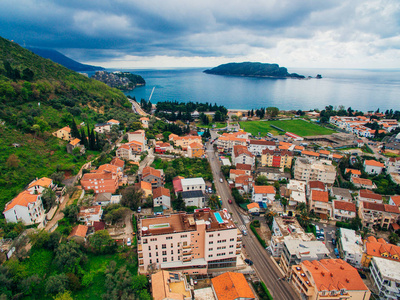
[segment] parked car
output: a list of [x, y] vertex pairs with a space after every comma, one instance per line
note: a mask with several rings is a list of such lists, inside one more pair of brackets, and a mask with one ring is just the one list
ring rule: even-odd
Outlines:
[[220, 177], [220, 182], [223, 183], [223, 179], [221, 178]]
[[242, 231], [243, 235], [247, 236], [245, 235], [247, 235], [247, 231], [245, 230]]
[[253, 265], [253, 262], [249, 259], [246, 258], [244, 261], [249, 265], [251, 265], [249, 266]]
[[137, 210], [138, 213], [141, 213], [141, 207], [139, 206]]
[[336, 241], [333, 237], [332, 239], [332, 245], [335, 246], [336, 246]]
[[128, 238], [127, 241], [127, 246], [131, 246], [132, 242], [131, 244], [131, 238]]
[[230, 198], [228, 201], [229, 204], [232, 204], [232, 200]]
[[337, 248], [334, 248], [334, 252], [337, 258], [339, 258], [340, 257], [339, 252]]

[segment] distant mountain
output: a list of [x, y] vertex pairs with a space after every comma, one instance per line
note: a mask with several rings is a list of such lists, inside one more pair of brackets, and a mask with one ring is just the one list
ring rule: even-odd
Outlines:
[[306, 77], [295, 73], [288, 73], [287, 68], [281, 67], [277, 64], [272, 64], [256, 62], [243, 62], [241, 63], [233, 63], [223, 64], [209, 70], [205, 70], [204, 73], [210, 74], [221, 75], [239, 76], [252, 77], [280, 78], [295, 78], [302, 79]]
[[99, 66], [94, 66], [80, 63], [70, 58], [55, 50], [49, 49], [36, 48], [32, 47], [27, 47], [27, 49], [40, 56], [44, 58], [49, 59], [56, 63], [60, 64], [69, 69], [77, 72], [90, 71], [104, 70], [105, 69]]

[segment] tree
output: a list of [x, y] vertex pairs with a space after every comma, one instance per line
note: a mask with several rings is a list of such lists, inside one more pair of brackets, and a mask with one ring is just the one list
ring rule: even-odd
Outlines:
[[389, 236], [389, 242], [392, 244], [397, 245], [397, 244], [399, 241], [399, 236], [394, 232], [392, 232]]
[[130, 295], [140, 291], [134, 291], [132, 283], [132, 274], [126, 268], [126, 266], [123, 266], [117, 270], [115, 261], [110, 261], [110, 262], [106, 269], [105, 274], [105, 281], [106, 293], [101, 296], [103, 300], [128, 299], [135, 299], [133, 298], [129, 298]]
[[62, 184], [62, 180], [63, 182], [65, 175], [64, 177], [64, 172], [59, 171], [57, 172], [56, 172], [50, 175], [50, 177], [55, 183], [59, 185], [60, 184]]
[[97, 254], [105, 254], [114, 253], [116, 249], [116, 245], [115, 241], [111, 238], [107, 230], [99, 230], [89, 237], [89, 250], [94, 253]]
[[54, 294], [64, 293], [68, 288], [68, 277], [64, 274], [60, 274], [58, 275], [54, 275], [49, 277], [46, 282], [45, 287], [46, 294], [51, 294], [56, 295]]
[[144, 193], [142, 190], [134, 186], [128, 186], [121, 192], [122, 196], [121, 203], [122, 205], [130, 208], [130, 209], [135, 211], [141, 205]]
[[64, 217], [68, 219], [71, 223], [75, 223], [77, 220], [78, 214], [80, 210], [78, 206], [74, 204], [72, 204], [70, 205], [65, 207], [62, 212], [64, 213]]
[[271, 117], [273, 118], [277, 116], [279, 113], [279, 109], [276, 107], [267, 107], [266, 110], [266, 114]]
[[7, 168], [14, 169], [18, 167], [20, 163], [20, 161], [18, 157], [14, 154], [11, 154], [8, 158], [6, 162], [6, 164]]
[[184, 211], [186, 206], [185, 207], [185, 202], [183, 200], [181, 192], [180, 194], [179, 192], [176, 200], [174, 204], [175, 204], [174, 206], [177, 211]]
[[60, 270], [76, 274], [79, 269], [80, 269], [82, 264], [86, 261], [86, 256], [82, 252], [79, 245], [75, 241], [70, 241], [67, 243], [61, 243], [55, 252], [55, 256], [53, 262], [56, 267]]
[[71, 297], [71, 292], [69, 291], [65, 291], [62, 293], [57, 294], [55, 297], [52, 298], [55, 300], [73, 300], [72, 295]]
[[268, 180], [266, 176], [262, 175], [261, 175], [257, 177], [255, 181], [256, 185], [266, 185], [268, 184]]
[[35, 133], [34, 138], [36, 138], [38, 131], [39, 133], [41, 129], [39, 125], [38, 124], [34, 124], [31, 128], [31, 130]]
[[55, 203], [56, 197], [57, 199], [55, 192], [50, 188], [45, 188], [43, 192], [41, 197], [43, 201], [44, 207], [46, 211], [50, 210], [51, 208]]
[[34, 275], [27, 277], [23, 279], [22, 280], [19, 285], [20, 290], [27, 296], [30, 295], [37, 295], [39, 292], [40, 287], [41, 279], [37, 274], [34, 274]]

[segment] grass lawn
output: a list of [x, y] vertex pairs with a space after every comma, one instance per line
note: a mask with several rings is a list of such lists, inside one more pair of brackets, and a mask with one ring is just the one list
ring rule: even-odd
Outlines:
[[222, 128], [226, 127], [226, 123], [222, 123], [218, 122], [216, 123], [212, 123], [208, 125], [204, 125], [200, 123], [198, 123], [195, 125], [201, 128], [214, 128], [213, 125], [215, 125], [215, 128]]
[[279, 131], [271, 127], [273, 125], [278, 127], [286, 131], [291, 132], [300, 136], [326, 135], [334, 133], [336, 131], [323, 127], [301, 120], [278, 120], [276, 121], [258, 121], [240, 122], [240, 126], [246, 131], [251, 133], [253, 136], [258, 136], [259, 131], [261, 136], [265, 136], [269, 132], [275, 135], [280, 134]]

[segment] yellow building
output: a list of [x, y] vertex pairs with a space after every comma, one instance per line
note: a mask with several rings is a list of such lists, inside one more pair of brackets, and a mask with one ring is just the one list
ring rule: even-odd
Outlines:
[[377, 240], [374, 236], [369, 236], [364, 242], [364, 251], [363, 255], [361, 259], [361, 265], [367, 268], [369, 267], [372, 259], [372, 257], [381, 257], [389, 260], [400, 261], [400, 247], [392, 244], [388, 244], [382, 237]]
[[68, 141], [72, 140], [71, 139], [71, 130], [69, 126], [67, 126], [60, 129], [55, 132], [51, 133], [58, 138]]
[[187, 149], [188, 149], [188, 156], [191, 157], [199, 157], [199, 158], [203, 156], [204, 155], [204, 151], [202, 143], [194, 142], [190, 144]]
[[293, 152], [286, 150], [277, 150], [279, 149], [273, 150], [266, 149], [262, 151], [261, 162], [262, 166], [285, 168], [291, 168], [293, 156]]

